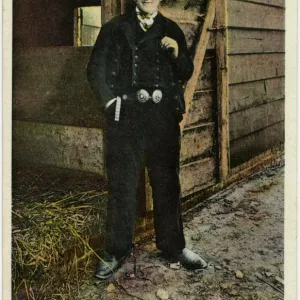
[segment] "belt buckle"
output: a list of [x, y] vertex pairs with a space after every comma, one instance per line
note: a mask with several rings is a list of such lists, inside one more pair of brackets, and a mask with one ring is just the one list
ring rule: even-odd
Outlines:
[[152, 98], [153, 102], [158, 103], [162, 100], [162, 91], [158, 89], [154, 90], [154, 91], [152, 95]]
[[136, 96], [137, 94], [137, 97], [138, 101], [144, 103], [148, 101], [150, 97], [149, 93], [145, 90], [144, 89], [140, 89], [139, 91], [138, 89]]
[[147, 91], [144, 89], [139, 89], [136, 94], [138, 101], [144, 103], [148, 101], [150, 99], [152, 99], [154, 103], [159, 103], [162, 99], [163, 95], [161, 90], [157, 89], [153, 91], [152, 96], [149, 95], [148, 91]]

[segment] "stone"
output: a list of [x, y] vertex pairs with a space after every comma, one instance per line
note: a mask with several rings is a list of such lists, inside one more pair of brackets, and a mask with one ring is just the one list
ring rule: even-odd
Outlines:
[[241, 217], [245, 215], [245, 213], [241, 211], [238, 211], [234, 214], [237, 216], [241, 216]]
[[170, 269], [172, 269], [177, 270], [181, 268], [181, 264], [179, 262], [177, 263], [171, 263], [170, 265]]
[[272, 272], [265, 272], [266, 277], [268, 277], [268, 278], [274, 275]]
[[271, 272], [275, 274], [278, 273], [278, 268], [276, 266], [270, 265], [265, 267], [264, 266], [264, 271], [269, 272]]
[[240, 293], [236, 290], [234, 289], [230, 291], [229, 290], [229, 295], [234, 296], [236, 296]]
[[115, 291], [116, 289], [116, 288], [113, 283], [110, 283], [107, 287], [106, 289], [108, 293], [111, 293]]
[[219, 286], [223, 289], [224, 289], [224, 290], [229, 288], [230, 287], [232, 286], [228, 283], [223, 283]]
[[156, 295], [159, 299], [164, 300], [165, 300], [169, 299], [169, 295], [168, 292], [162, 289], [158, 289]]
[[284, 285], [284, 280], [278, 276], [275, 276], [275, 280], [281, 284], [282, 285]]
[[218, 265], [215, 265], [214, 268], [218, 270], [222, 270], [222, 267]]
[[235, 273], [236, 277], [240, 279], [242, 279], [244, 277], [243, 273], [239, 270], [238, 269]]

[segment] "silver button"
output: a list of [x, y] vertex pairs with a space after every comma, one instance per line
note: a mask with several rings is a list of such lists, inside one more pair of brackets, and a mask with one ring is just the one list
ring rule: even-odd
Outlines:
[[137, 64], [134, 64], [134, 67], [137, 67]]
[[135, 55], [136, 60], [138, 57], [138, 55]]
[[114, 72], [110, 73], [114, 76], [116, 75], [116, 72], [112, 71]]

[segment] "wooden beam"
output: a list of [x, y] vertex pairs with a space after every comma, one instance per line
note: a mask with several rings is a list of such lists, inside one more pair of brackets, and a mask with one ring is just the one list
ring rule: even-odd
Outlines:
[[227, 0], [222, 1], [217, 1], [216, 8], [216, 27], [219, 28], [223, 27], [226, 30], [222, 31], [217, 31], [216, 41], [217, 83], [217, 92], [218, 114], [218, 133], [219, 155], [219, 178], [221, 183], [225, 181], [228, 175], [229, 171], [229, 126], [228, 122], [229, 116], [228, 81], [227, 51], [227, 14], [226, 16], [227, 8]]
[[121, 14], [121, 2], [118, 0], [101, 0], [101, 10], [102, 18], [101, 23], [104, 24], [110, 20], [114, 17]]
[[188, 82], [186, 87], [184, 95], [186, 103], [186, 112], [183, 116], [183, 120], [180, 124], [181, 128], [181, 131], [183, 131], [186, 121], [190, 108], [192, 99], [197, 85], [199, 74], [200, 76], [201, 69], [205, 54], [209, 41], [210, 35], [210, 31], [208, 31], [208, 28], [212, 27], [215, 16], [215, 10], [216, 0], [210, 0], [208, 6], [207, 12], [205, 20], [200, 37], [196, 50], [194, 60], [194, 72], [191, 78]]

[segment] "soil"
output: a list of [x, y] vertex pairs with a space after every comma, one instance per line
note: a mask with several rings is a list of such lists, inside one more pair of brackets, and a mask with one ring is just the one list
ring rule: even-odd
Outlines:
[[208, 263], [206, 270], [188, 271], [183, 268], [175, 269], [170, 268], [170, 261], [166, 260], [156, 248], [154, 239], [137, 245], [133, 254], [108, 282], [96, 282], [90, 279], [82, 283], [79, 290], [77, 299], [95, 299], [120, 300], [135, 299], [152, 300], [161, 299], [184, 300], [214, 300], [241, 299], [246, 300], [283, 299], [283, 295], [284, 261], [284, 242], [283, 238], [284, 226], [284, 171], [283, 162], [281, 161], [276, 165], [268, 168], [242, 181], [231, 186], [210, 198], [209, 204], [204, 209], [196, 208], [184, 215], [185, 234], [187, 246], [202, 256]]

